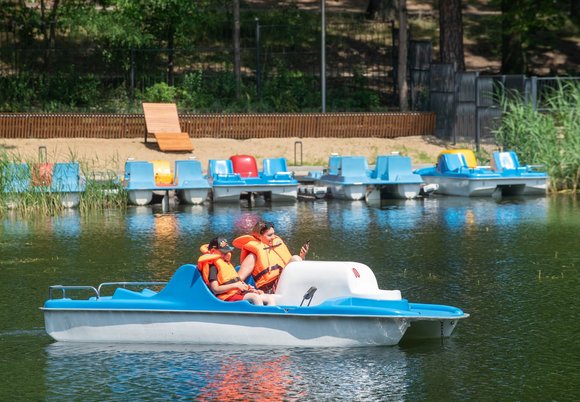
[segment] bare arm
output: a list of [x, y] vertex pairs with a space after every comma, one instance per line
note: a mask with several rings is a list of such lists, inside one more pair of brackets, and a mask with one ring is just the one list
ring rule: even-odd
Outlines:
[[238, 272], [239, 277], [244, 281], [250, 276], [254, 268], [256, 261], [256, 257], [253, 253], [249, 253], [241, 263], [240, 268]]
[[218, 295], [224, 293], [233, 289], [237, 289], [241, 291], [244, 291], [249, 290], [249, 286], [245, 283], [241, 281], [229, 284], [220, 285], [219, 286], [218, 281], [211, 281], [210, 284], [210, 288], [214, 294]]
[[309, 242], [307, 242], [301, 247], [299, 255], [293, 255], [288, 262], [288, 263], [293, 262], [297, 262], [302, 261], [306, 258], [305, 257], [309, 250]]

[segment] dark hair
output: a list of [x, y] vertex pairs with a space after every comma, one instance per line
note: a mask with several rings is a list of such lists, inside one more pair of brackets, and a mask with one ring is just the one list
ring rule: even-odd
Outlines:
[[220, 250], [222, 252], [227, 253], [232, 251], [234, 249], [229, 244], [226, 238], [224, 237], [219, 236], [214, 238], [213, 238], [208, 245], [208, 250], [216, 249]]
[[274, 228], [274, 224], [271, 222], [261, 221], [260, 219], [254, 226], [252, 230], [252, 233], [262, 235], [267, 231], [272, 228]]

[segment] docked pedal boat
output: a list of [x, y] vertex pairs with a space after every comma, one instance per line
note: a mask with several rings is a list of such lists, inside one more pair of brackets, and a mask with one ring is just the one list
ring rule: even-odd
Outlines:
[[371, 170], [365, 157], [359, 156], [348, 156], [330, 155], [328, 167], [318, 180], [318, 184], [327, 187], [334, 198], [350, 200], [360, 200], [364, 199], [368, 202], [378, 202], [384, 199], [413, 199], [420, 195], [423, 182], [420, 176], [412, 172], [411, 159], [397, 154], [377, 156], [375, 168]]
[[535, 171], [535, 166], [520, 166], [518, 158], [515, 152], [493, 152], [489, 166], [477, 166], [475, 156], [471, 150], [460, 149], [458, 150], [447, 150], [440, 153], [436, 166], [419, 169], [416, 171], [426, 183], [438, 185], [436, 193], [447, 195], [469, 197], [512, 196], [545, 195], [547, 191], [547, 185], [548, 177], [546, 173]]
[[210, 188], [207, 178], [203, 175], [200, 162], [194, 159], [184, 160], [175, 160], [174, 165], [174, 174], [171, 170], [170, 161], [136, 161], [131, 159], [126, 162], [123, 185], [127, 193], [130, 204], [141, 206], [151, 203], [155, 193], [162, 196], [168, 194], [169, 191], [175, 192], [181, 202], [190, 205], [202, 204], [207, 198]]
[[286, 158], [266, 158], [262, 160], [263, 170], [259, 172], [255, 157], [249, 155], [234, 155], [226, 160], [209, 160], [208, 173], [212, 187], [212, 202], [223, 203], [239, 202], [242, 198], [249, 199], [251, 204], [260, 199], [272, 202], [296, 202], [298, 193], [298, 181], [293, 178], [293, 174], [287, 170]]
[[[180, 267], [159, 293], [147, 288], [138, 292], [123, 288], [132, 283], [119, 283], [112, 296], [102, 296], [103, 284], [97, 288], [86, 286], [50, 286], [50, 297], [41, 308], [44, 312], [46, 332], [57, 341], [143, 343], [166, 343], [322, 347], [337, 347], [395, 345], [408, 333], [413, 338], [449, 337], [459, 320], [469, 316], [458, 308], [440, 305], [411, 303], [402, 298], [399, 290], [381, 290], [371, 269], [363, 264], [352, 262], [303, 261], [291, 263], [283, 270], [275, 296], [276, 306], [255, 306], [246, 301], [226, 302], [217, 299], [204, 283], [195, 265], [189, 264]], [[79, 289], [90, 289], [96, 295], [84, 300], [71, 299], [67, 295]], [[52, 298], [56, 294], [61, 294], [63, 298]]]

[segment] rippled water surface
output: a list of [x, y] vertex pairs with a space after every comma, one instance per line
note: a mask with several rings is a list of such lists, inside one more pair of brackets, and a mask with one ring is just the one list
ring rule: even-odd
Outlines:
[[[228, 399], [321, 400], [580, 400], [580, 341], [577, 334], [579, 326], [580, 209], [577, 198], [562, 196], [498, 201], [447, 197], [393, 202], [378, 208], [359, 202], [302, 202], [286, 206], [246, 208], [242, 206], [183, 207], [164, 215], [155, 207], [130, 208], [126, 213], [114, 211], [84, 217], [74, 211], [58, 217], [19, 217], [10, 215], [0, 218], [0, 400], [224, 400]], [[270, 221], [295, 252], [304, 241], [311, 239], [310, 259], [360, 261], [374, 269], [381, 289], [398, 289], [411, 301], [455, 305], [472, 315], [461, 322], [451, 339], [384, 347], [331, 349], [186, 346], [182, 345], [125, 345], [54, 343], [44, 332], [42, 313], [38, 309], [46, 298], [49, 284], [97, 284], [109, 281], [167, 280], [179, 265], [197, 260], [199, 246], [218, 233], [232, 237], [246, 231], [258, 216]]]

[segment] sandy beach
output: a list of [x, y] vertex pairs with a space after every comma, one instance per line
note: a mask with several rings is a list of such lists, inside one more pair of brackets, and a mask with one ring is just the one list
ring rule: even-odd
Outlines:
[[206, 169], [209, 159], [228, 159], [231, 155], [242, 154], [254, 155], [260, 167], [262, 158], [277, 157], [285, 157], [291, 170], [299, 170], [314, 166], [325, 166], [331, 153], [337, 153], [341, 155], [359, 155], [367, 157], [369, 164], [374, 164], [376, 156], [397, 152], [411, 157], [414, 165], [432, 164], [441, 150], [452, 146], [441, 141], [435, 137], [414, 136], [393, 139], [373, 138], [306, 138], [258, 139], [242, 140], [205, 138], [193, 139], [194, 151], [190, 153], [160, 152], [154, 139], [145, 144], [143, 138], [123, 139], [94, 139], [68, 138], [46, 139], [0, 139], [0, 152], [5, 151], [11, 159], [35, 162], [39, 159], [39, 147], [46, 147], [46, 158], [48, 162], [58, 162], [76, 160], [86, 163], [88, 167], [94, 170], [114, 170], [120, 173], [124, 170], [124, 163], [129, 158], [140, 160], [163, 160], [172, 161], [196, 157]]

